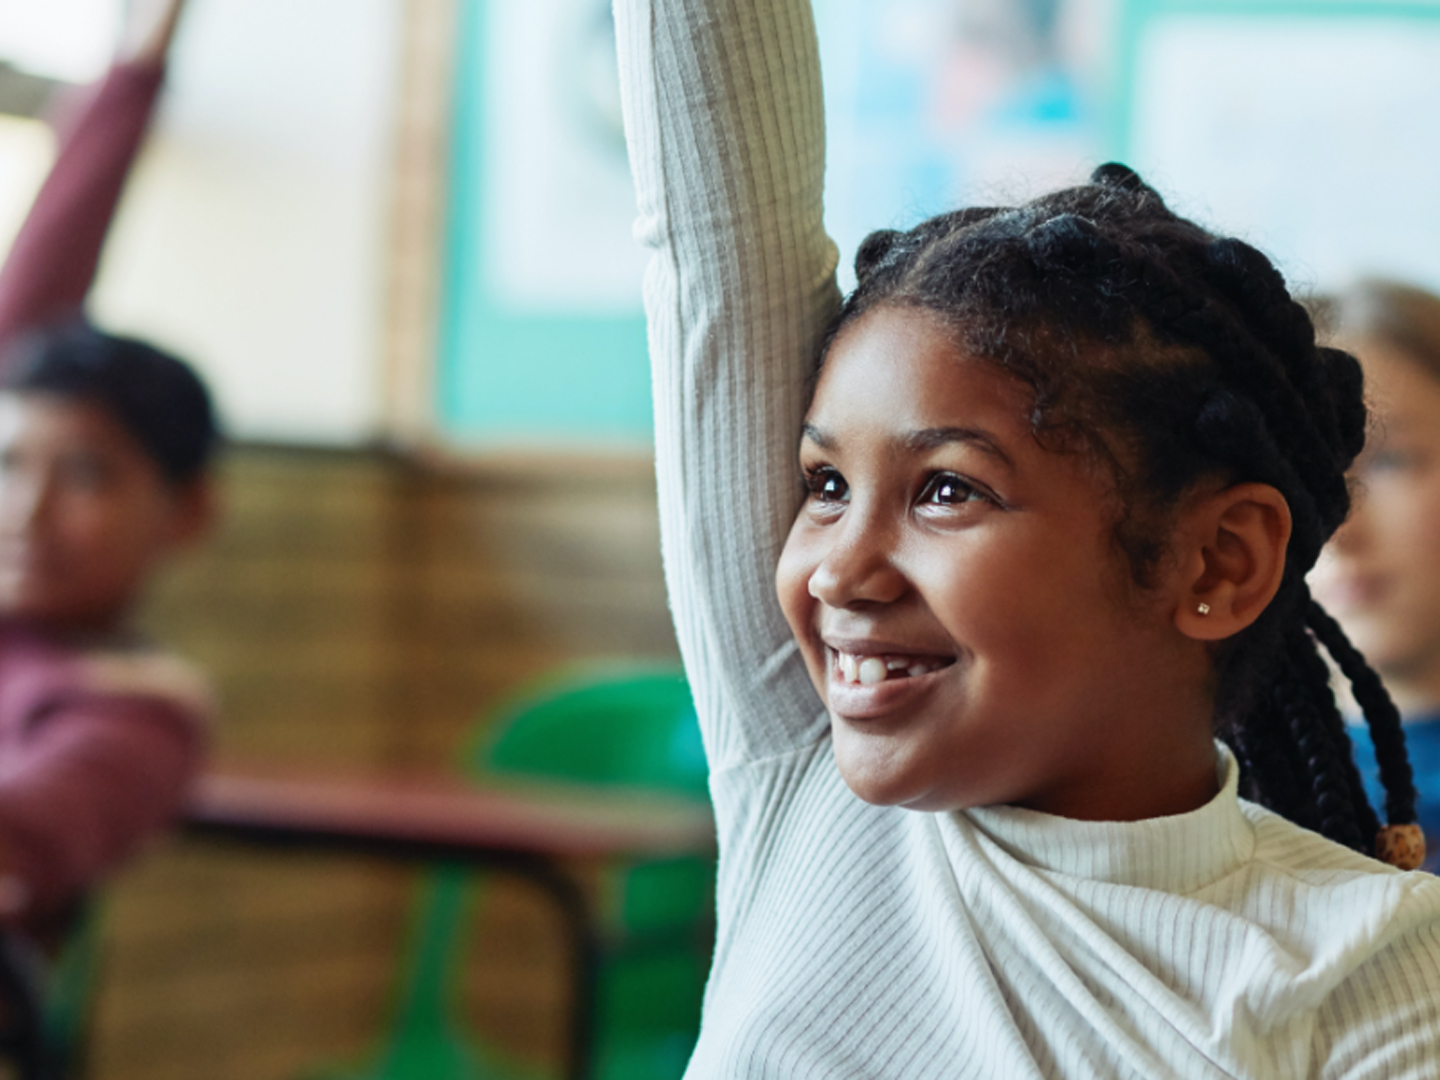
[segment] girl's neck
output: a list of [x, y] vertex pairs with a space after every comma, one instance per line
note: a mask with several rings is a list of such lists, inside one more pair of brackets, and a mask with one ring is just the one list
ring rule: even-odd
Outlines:
[[1127, 725], [1126, 753], [1112, 755], [1099, 772], [1089, 769], [1072, 777], [1072, 783], [1053, 788], [1041, 798], [1018, 800], [1015, 805], [1057, 816], [1089, 821], [1136, 821], [1189, 813], [1209, 803], [1219, 791], [1216, 747], [1213, 735], [1213, 705], [1199, 695], [1190, 706], [1155, 707], [1148, 713], [1147, 722]]

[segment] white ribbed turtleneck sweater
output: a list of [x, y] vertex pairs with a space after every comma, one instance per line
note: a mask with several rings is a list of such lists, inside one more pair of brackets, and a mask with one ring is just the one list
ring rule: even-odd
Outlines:
[[640, 209], [637, 233], [655, 250], [645, 283], [655, 381], [658, 472], [666, 572], [679, 638], [704, 728], [720, 839], [718, 946], [690, 1077], [842, 1078], [1241, 1077], [1440, 1078], [1440, 879], [1391, 871], [1237, 798], [1233, 760], [1221, 753], [1222, 793], [1194, 813], [1136, 823], [1082, 823], [1004, 807], [938, 815], [865, 805], [844, 786], [831, 755], [827, 722], [780, 612], [772, 586], [775, 562], [796, 506], [795, 455], [811, 357], [837, 302], [834, 248], [822, 229], [823, 129], [817, 53], [807, 0], [616, 0], [624, 103]]

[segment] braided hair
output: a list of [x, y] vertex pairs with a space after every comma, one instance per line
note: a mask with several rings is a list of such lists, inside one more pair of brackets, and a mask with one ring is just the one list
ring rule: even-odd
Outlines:
[[1284, 495], [1294, 521], [1282, 581], [1275, 598], [1253, 624], [1216, 648], [1215, 729], [1239, 760], [1245, 794], [1295, 822], [1366, 854], [1374, 854], [1380, 824], [1365, 795], [1319, 647], [1348, 678], [1372, 732], [1391, 825], [1414, 826], [1416, 798], [1398, 713], [1374, 672], [1310, 595], [1304, 577], [1351, 507], [1345, 472], [1363, 446], [1367, 422], [1360, 365], [1349, 353], [1317, 345], [1312, 321], [1265, 256], [1240, 240], [1216, 237], [1171, 211], [1156, 192], [1123, 164], [1098, 168], [1089, 182], [1010, 208], [970, 208], [938, 216], [904, 232], [885, 230], [867, 236], [856, 255], [857, 284], [829, 330], [825, 351], [844, 327], [875, 307], [914, 307], [940, 318], [964, 352], [994, 364], [1033, 389], [1032, 431], [1046, 448], [1097, 455], [1113, 472], [1120, 507], [1113, 535], [1136, 583], [1146, 587], [1167, 550], [1165, 538], [1183, 497], [1203, 481], [1268, 483]]

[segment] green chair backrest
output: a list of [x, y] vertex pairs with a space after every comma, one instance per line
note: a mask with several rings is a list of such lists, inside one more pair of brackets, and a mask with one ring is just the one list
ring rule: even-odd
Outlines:
[[[561, 678], [502, 711], [466, 762], [475, 773], [496, 777], [568, 782], [590, 786], [625, 787], [698, 799], [708, 799], [708, 769], [693, 701], [683, 673], [678, 667], [589, 671]], [[666, 1080], [680, 1077], [693, 1045], [710, 957], [708, 933], [714, 910], [714, 856], [688, 856], [616, 865], [603, 882], [619, 943], [602, 966], [597, 1007], [596, 1075], [601, 1080]]]
[[0, 1075], [25, 1080], [63, 1080], [81, 1073], [96, 983], [100, 934], [97, 905], [88, 900], [79, 905], [63, 936], [51, 944], [53, 956], [24, 935], [7, 932], [0, 943], [0, 1013], [4, 1013], [0, 1031]]
[[47, 985], [44, 1022], [47, 1042], [54, 1050], [61, 1076], [80, 1075], [95, 997], [102, 935], [101, 906], [93, 899], [86, 902], [53, 965]]
[[591, 786], [630, 787], [697, 798], [707, 797], [707, 767], [693, 703], [684, 675], [677, 667], [638, 670], [633, 668], [567, 677], [532, 694], [503, 711], [466, 760], [467, 769], [479, 774], [572, 782]]
[[[471, 776], [629, 788], [698, 799], [708, 798], [706, 760], [687, 683], [678, 667], [631, 667], [574, 672], [530, 691], [496, 714], [461, 762]], [[704, 983], [708, 972], [714, 903], [714, 856], [704, 855], [611, 864], [600, 881], [607, 947], [598, 975], [593, 1077], [597, 1080], [679, 1080], [694, 1044]], [[468, 1031], [457, 1015], [458, 960], [464, 956], [474, 894], [468, 870], [445, 866], [429, 874], [412, 928], [410, 950], [397, 992], [395, 1026], [376, 1055], [360, 1065], [309, 1074], [325, 1080], [528, 1080], [533, 1071], [502, 1059]]]

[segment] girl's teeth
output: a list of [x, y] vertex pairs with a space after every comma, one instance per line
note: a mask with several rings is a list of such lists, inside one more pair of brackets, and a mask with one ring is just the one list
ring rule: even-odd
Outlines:
[[888, 670], [885, 661], [875, 657], [867, 657], [859, 663], [858, 674], [861, 685], [873, 685], [883, 682], [887, 678]]
[[846, 682], [873, 685], [880, 683], [891, 677], [917, 677], [931, 673], [940, 665], [929, 659], [911, 660], [900, 658], [886, 658], [879, 656], [863, 656], [845, 653], [836, 653], [836, 661], [840, 677]]

